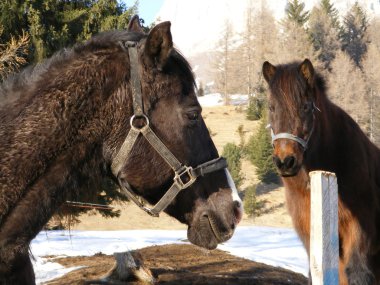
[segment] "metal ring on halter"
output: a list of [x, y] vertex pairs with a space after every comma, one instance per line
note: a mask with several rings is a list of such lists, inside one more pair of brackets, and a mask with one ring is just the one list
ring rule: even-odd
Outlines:
[[[148, 117], [146, 115], [142, 114], [143, 115], [137, 115], [139, 116], [134, 115], [130, 118], [130, 122], [131, 128], [135, 130], [135, 131], [139, 131], [145, 127], [149, 126], [150, 123]], [[145, 119], [145, 125], [143, 125], [143, 126], [139, 128], [134, 126], [133, 123], [134, 120], [136, 119], [140, 119], [143, 118]]]

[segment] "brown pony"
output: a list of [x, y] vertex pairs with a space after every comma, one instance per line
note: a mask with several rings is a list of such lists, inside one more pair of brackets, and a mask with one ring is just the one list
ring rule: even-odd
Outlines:
[[[131, 72], [131, 65], [138, 71], [144, 112], [149, 120], [151, 129], [182, 165], [195, 166], [219, 157], [201, 115], [201, 109], [195, 94], [194, 78], [188, 62], [174, 49], [170, 29], [170, 22], [161, 23], [152, 29], [148, 35], [142, 32], [138, 17], [133, 17], [127, 31], [106, 32], [70, 49], [65, 49], [43, 63], [30, 68], [8, 80], [0, 88], [0, 98], [8, 102], [0, 108], [0, 284], [35, 284], [34, 275], [28, 252], [29, 244], [56, 210], [73, 191], [85, 191], [101, 185], [103, 177], [110, 177], [123, 188], [127, 186], [138, 196], [144, 197], [149, 203], [156, 204], [173, 183], [174, 171], [142, 134], [138, 137], [128, 157], [124, 159], [116, 176], [111, 167], [123, 143], [130, 131], [130, 119], [133, 114]], [[165, 209], [168, 214], [188, 225], [188, 239], [199, 246], [211, 249], [232, 236], [235, 227], [241, 217], [240, 201], [236, 193], [236, 189], [227, 170], [220, 167], [215, 171], [200, 177], [188, 188], [181, 191]], [[133, 63], [128, 52], [127, 42], [132, 42], [137, 49], [137, 64]], [[185, 184], [188, 177], [179, 177]]]
[[273, 160], [281, 176], [286, 189], [286, 198], [288, 209], [293, 221], [294, 226], [306, 249], [309, 254], [310, 226], [310, 189], [308, 172], [315, 170], [323, 170], [336, 173], [338, 183], [339, 203], [339, 230], [340, 252], [339, 274], [340, 284], [355, 284], [359, 285], [380, 284], [380, 218], [380, 151], [367, 137], [351, 117], [327, 98], [325, 84], [320, 75], [316, 73], [310, 61], [306, 59], [302, 62], [274, 66], [267, 62], [263, 63], [263, 75], [269, 85], [270, 91], [268, 99], [270, 113], [269, 117], [272, 135], [273, 150]]

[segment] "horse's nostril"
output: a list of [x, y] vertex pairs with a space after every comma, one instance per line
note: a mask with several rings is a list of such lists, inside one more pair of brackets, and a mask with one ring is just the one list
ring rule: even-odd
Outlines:
[[279, 157], [274, 155], [273, 157], [273, 161], [276, 167], [280, 169], [282, 166], [283, 165]]
[[207, 212], [203, 212], [201, 215], [201, 218], [207, 218], [208, 220], [208, 216], [209, 216]]
[[285, 164], [286, 169], [290, 169], [294, 168], [295, 164], [296, 164], [296, 160], [294, 156], [287, 156], [284, 161], [284, 166]]

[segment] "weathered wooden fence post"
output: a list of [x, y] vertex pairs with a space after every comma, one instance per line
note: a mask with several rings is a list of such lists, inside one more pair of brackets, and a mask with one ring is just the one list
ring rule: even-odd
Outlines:
[[332, 173], [321, 171], [310, 172], [311, 188], [311, 211], [310, 216], [311, 220], [310, 239], [310, 268], [313, 285], [339, 285], [339, 280], [338, 270], [339, 262], [339, 247], [338, 224], [338, 189], [336, 175]]

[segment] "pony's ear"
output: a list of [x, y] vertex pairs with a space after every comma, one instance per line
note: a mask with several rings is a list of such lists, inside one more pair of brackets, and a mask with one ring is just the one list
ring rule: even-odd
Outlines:
[[301, 74], [311, 87], [312, 85], [313, 87], [314, 79], [314, 68], [310, 60], [306, 58], [300, 65], [299, 68], [299, 70]]
[[272, 65], [272, 64], [267, 61], [264, 61], [262, 69], [263, 75], [268, 84], [269, 84], [274, 75], [276, 71], [276, 67]]
[[141, 25], [140, 24], [140, 20], [138, 15], [134, 15], [131, 19], [128, 25], [127, 31], [128, 30], [130, 32], [139, 32], [143, 33], [143, 30]]
[[146, 41], [145, 48], [145, 52], [148, 57], [151, 61], [160, 71], [164, 67], [169, 57], [173, 47], [172, 35], [170, 29], [171, 24], [168, 20], [167, 22], [163, 22], [155, 26], [150, 32]]

